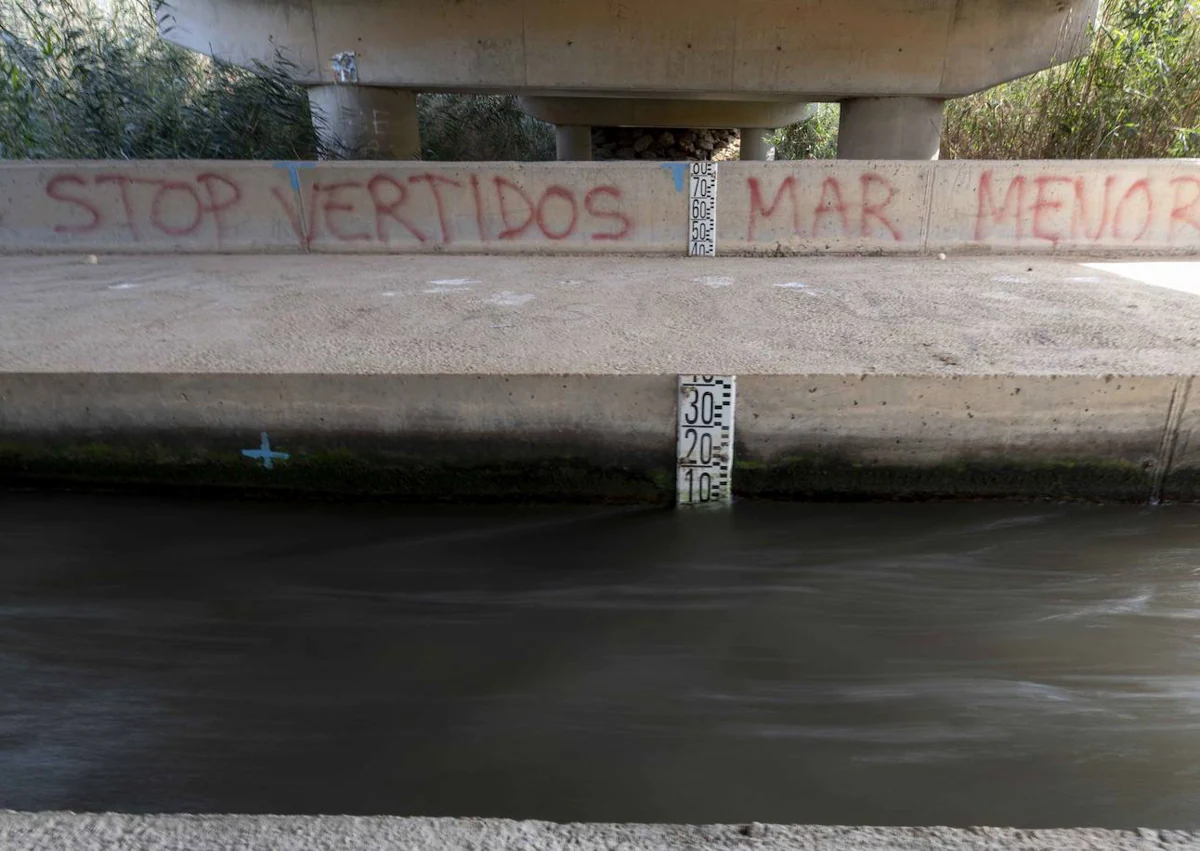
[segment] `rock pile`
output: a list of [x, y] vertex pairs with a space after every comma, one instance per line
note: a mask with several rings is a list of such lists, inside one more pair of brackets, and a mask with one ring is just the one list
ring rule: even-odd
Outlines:
[[609, 127], [596, 127], [592, 133], [593, 158], [597, 160], [663, 160], [668, 161], [737, 159], [740, 144], [738, 130], [710, 130]]

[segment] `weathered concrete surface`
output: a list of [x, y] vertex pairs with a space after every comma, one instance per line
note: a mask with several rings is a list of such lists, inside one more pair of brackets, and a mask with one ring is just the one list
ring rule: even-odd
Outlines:
[[1161, 287], [1123, 276], [1123, 262], [1095, 267], [1062, 259], [994, 258], [719, 258], [714, 259], [499, 257], [103, 257], [93, 266], [80, 256], [8, 257], [0, 274], [0, 371], [317, 373], [324, 374], [523, 373], [670, 374], [679, 372], [829, 374], [1191, 375], [1200, 372], [1200, 294], [1169, 288], [1190, 275], [1200, 277], [1200, 261], [1129, 264], [1140, 278], [1167, 283]]
[[289, 170], [262, 163], [252, 165], [200, 161], [64, 162], [45, 161], [0, 164], [0, 251], [131, 251], [164, 253], [202, 249], [232, 252], [296, 251], [300, 249], [283, 203], [294, 196]]
[[838, 154], [839, 159], [868, 160], [890, 159], [903, 160], [938, 160], [943, 125], [944, 101], [939, 99], [912, 97], [849, 98], [840, 104]]
[[[116, 484], [140, 486], [213, 487], [426, 500], [666, 502], [673, 491], [675, 380], [673, 376], [192, 374], [0, 373], [0, 482], [23, 484]], [[263, 433], [290, 457], [268, 469], [242, 455], [242, 450], [258, 448]]]
[[1163, 485], [1166, 492], [1190, 501], [1200, 500], [1200, 382], [1190, 376], [1179, 380], [1176, 390], [1172, 397], [1168, 423], [1164, 437], [1165, 472]]
[[556, 156], [559, 161], [592, 161], [592, 150], [591, 127], [585, 124], [561, 124], [555, 127], [556, 137]]
[[708, 128], [717, 129], [748, 126], [767, 127], [782, 127], [805, 119], [812, 111], [808, 103], [788, 100], [761, 101], [592, 97], [530, 97], [519, 98], [521, 108], [532, 116], [554, 124], [586, 124], [607, 126]]
[[769, 138], [775, 127], [748, 127], [744, 126], [739, 129], [740, 141], [740, 159], [744, 161], [767, 161], [773, 148]]
[[[196, 484], [454, 498], [669, 500], [675, 429], [674, 375], [688, 371], [739, 374], [735, 493], [794, 498], [1045, 496], [1136, 500], [1197, 498], [1196, 416], [1188, 390], [1200, 367], [1200, 295], [1153, 284], [1151, 264], [1079, 264], [1064, 260], [731, 259], [517, 258], [224, 257], [106, 258], [95, 265], [69, 257], [12, 257], [0, 279], [0, 474], [13, 481]], [[264, 431], [292, 458], [269, 472], [241, 455]], [[1174, 285], [1192, 263], [1166, 263], [1166, 284]]]
[[415, 94], [410, 91], [391, 88], [334, 84], [310, 87], [308, 95], [315, 128], [327, 147], [342, 158], [364, 160], [415, 160], [421, 157], [419, 122]]
[[686, 254], [688, 218], [681, 171], [651, 163], [632, 165], [535, 164], [313, 163], [113, 163], [25, 164], [0, 166], [0, 251], [105, 251], [188, 252], [333, 252], [582, 253], [636, 251]]
[[1188, 245], [1193, 253], [1200, 250], [1200, 160], [1186, 160], [1176, 168], [1161, 169], [1147, 161], [1106, 161], [1092, 169], [1079, 162], [982, 162], [951, 161], [939, 163], [934, 173], [927, 241], [929, 251], [986, 248], [999, 251], [1046, 252], [1131, 248], [1147, 252], [1177, 250]]
[[164, 11], [163, 35], [173, 42], [238, 63], [271, 62], [277, 48], [298, 65], [299, 80], [309, 85], [332, 82], [330, 56], [341, 51], [357, 51], [360, 82], [365, 85], [402, 86], [417, 90], [500, 91], [534, 94], [572, 93], [762, 99], [783, 95], [829, 100], [856, 96], [901, 95], [944, 97], [966, 94], [1073, 58], [1086, 50], [1098, 0], [1011, 3], [1007, 0], [815, 0], [800, 4], [770, 0], [730, 4], [709, 0], [668, 0], [637, 4], [565, 3], [554, 0], [441, 0], [425, 3], [328, 2], [324, 0], [185, 0]]
[[931, 163], [899, 161], [851, 163], [832, 161], [811, 161], [803, 163], [732, 163], [719, 166], [717, 254], [774, 254], [848, 253], [921, 253], [924, 249], [929, 209], [928, 196], [935, 166]]
[[[96, 482], [224, 486], [384, 495], [402, 498], [669, 501], [675, 438], [675, 376], [485, 375], [380, 376], [122, 373], [0, 373], [0, 480], [61, 483]], [[1081, 497], [1130, 501], [1195, 497], [1168, 478], [1171, 455], [1165, 435], [1178, 378], [1073, 377], [740, 375], [734, 493], [779, 498]], [[240, 452], [258, 446], [262, 432], [291, 457], [267, 471]]]
[[1056, 497], [1079, 496], [1131, 501], [1162, 497], [1160, 475], [1171, 463], [1164, 453], [1164, 432], [1178, 386], [1191, 379], [1136, 376], [875, 376], [751, 376], [740, 377], [735, 486], [741, 494], [799, 498], [891, 495], [895, 497], [1037, 495]]
[[85, 851], [118, 847], [125, 851], [327, 851], [342, 849], [453, 851], [553, 851], [560, 848], [576, 851], [657, 851], [661, 849], [695, 849], [699, 851], [817, 851], [1062, 851], [1149, 851], [1200, 847], [1200, 834], [1185, 831], [1072, 829], [1026, 830], [996, 828], [884, 827], [838, 827], [752, 824], [726, 825], [556, 824], [547, 822], [476, 819], [320, 816], [253, 816], [135, 815], [0, 812], [0, 846], [28, 851]]
[[[338, 253], [578, 254], [627, 253], [686, 255], [689, 209], [685, 163], [555, 163], [527, 164], [138, 162], [0, 164], [0, 253], [51, 251], [103, 252]], [[1021, 162], [804, 161], [724, 163], [719, 170], [717, 254], [942, 253], [1200, 254], [1200, 160], [1155, 161]]]

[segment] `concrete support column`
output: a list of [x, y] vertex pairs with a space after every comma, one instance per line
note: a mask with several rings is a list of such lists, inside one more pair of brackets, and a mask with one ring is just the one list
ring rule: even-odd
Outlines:
[[393, 160], [419, 159], [421, 155], [420, 135], [415, 93], [407, 90], [357, 85], [322, 85], [309, 88], [310, 107], [319, 137], [327, 146], [345, 158]]
[[591, 127], [586, 125], [570, 125], [558, 124], [556, 128], [556, 153], [558, 161], [592, 161], [592, 151]]
[[772, 129], [743, 127], [739, 129], [740, 135], [740, 160], [763, 161], [768, 159], [772, 145], [766, 138], [774, 132]]
[[841, 102], [838, 149], [838, 159], [882, 159], [933, 160], [938, 159], [945, 101], [937, 99], [918, 97], [851, 98]]

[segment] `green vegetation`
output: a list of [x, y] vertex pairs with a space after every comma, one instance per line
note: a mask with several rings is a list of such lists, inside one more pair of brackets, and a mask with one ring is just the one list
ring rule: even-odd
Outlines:
[[552, 126], [529, 116], [520, 110], [515, 97], [485, 95], [423, 94], [418, 99], [421, 135], [425, 159], [453, 161], [526, 160], [555, 160], [555, 137]]
[[[189, 158], [312, 159], [322, 155], [303, 88], [290, 83], [291, 68], [284, 57], [248, 72], [178, 48], [156, 37], [155, 10], [144, 0], [55, 0], [0, 0], [0, 158]], [[942, 154], [945, 158], [1055, 158], [1200, 157], [1200, 13], [1196, 0], [1109, 0], [1089, 57], [948, 104]], [[553, 135], [550, 127], [521, 113], [513, 97], [426, 94], [419, 99], [425, 158], [436, 160], [553, 159]], [[778, 131], [776, 142], [780, 159], [829, 158], [836, 155], [837, 104], [820, 104], [811, 120]]]
[[[1082, 59], [947, 104], [941, 156], [945, 158], [988, 159], [1027, 159], [1200, 157], [1200, 6], [1193, 0], [1108, 0], [1103, 18], [1096, 29], [1092, 52]], [[828, 158], [836, 157], [837, 105], [821, 103], [813, 120], [780, 130], [775, 136], [779, 159]]]
[[205, 436], [145, 434], [127, 439], [94, 442], [64, 438], [0, 441], [0, 476], [13, 485], [117, 488], [135, 491], [166, 489], [173, 493], [224, 489], [250, 496], [316, 497], [361, 499], [382, 498], [393, 501], [427, 501], [559, 503], [670, 504], [674, 494], [674, 471], [648, 459], [590, 460], [566, 452], [538, 460], [529, 459], [520, 446], [499, 441], [464, 441], [464, 446], [445, 445], [440, 452], [411, 452], [399, 447], [359, 439], [352, 447], [323, 436], [293, 435], [286, 440], [291, 459], [268, 470], [241, 455], [242, 444]]
[[817, 103], [812, 116], [807, 120], [776, 131], [773, 140], [776, 150], [776, 158], [789, 160], [804, 159], [831, 159], [836, 157], [838, 125], [840, 112], [839, 105], [835, 103]]
[[[153, 9], [143, 0], [116, 0], [104, 9], [91, 0], [0, 0], [0, 158], [114, 158], [313, 159], [332, 152], [322, 151], [312, 125], [306, 92], [290, 82], [292, 68], [284, 57], [248, 72], [164, 42], [157, 37]], [[553, 159], [554, 143], [552, 128], [521, 113], [513, 97], [432, 94], [420, 96], [422, 134], [427, 160]]]
[[1108, 0], [1103, 20], [1097, 28], [1092, 53], [1079, 60], [948, 104], [941, 156], [948, 159], [1200, 157], [1200, 9], [1194, 0]]
[[[320, 149], [304, 89], [290, 82], [292, 67], [282, 55], [272, 64], [247, 71], [166, 43], [156, 35], [155, 10], [144, 0], [114, 0], [104, 9], [94, 0], [0, 0], [0, 158], [190, 158], [308, 160], [332, 153]], [[430, 94], [419, 98], [426, 159], [554, 159], [554, 138], [552, 128], [521, 113], [513, 97]]]
[[0, 158], [234, 158], [311, 159], [320, 153], [304, 90], [289, 83], [289, 65], [282, 59], [256, 73], [220, 64], [157, 38], [153, 10], [144, 2], [117, 0], [105, 11], [88, 0], [0, 0]]

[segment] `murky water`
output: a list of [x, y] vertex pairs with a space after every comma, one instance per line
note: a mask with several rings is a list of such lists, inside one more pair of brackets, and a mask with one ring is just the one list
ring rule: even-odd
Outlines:
[[1198, 509], [1027, 505], [739, 505], [730, 511], [344, 508], [9, 494], [0, 497], [0, 808], [483, 815], [571, 820], [735, 821], [1200, 827], [1200, 513]]

